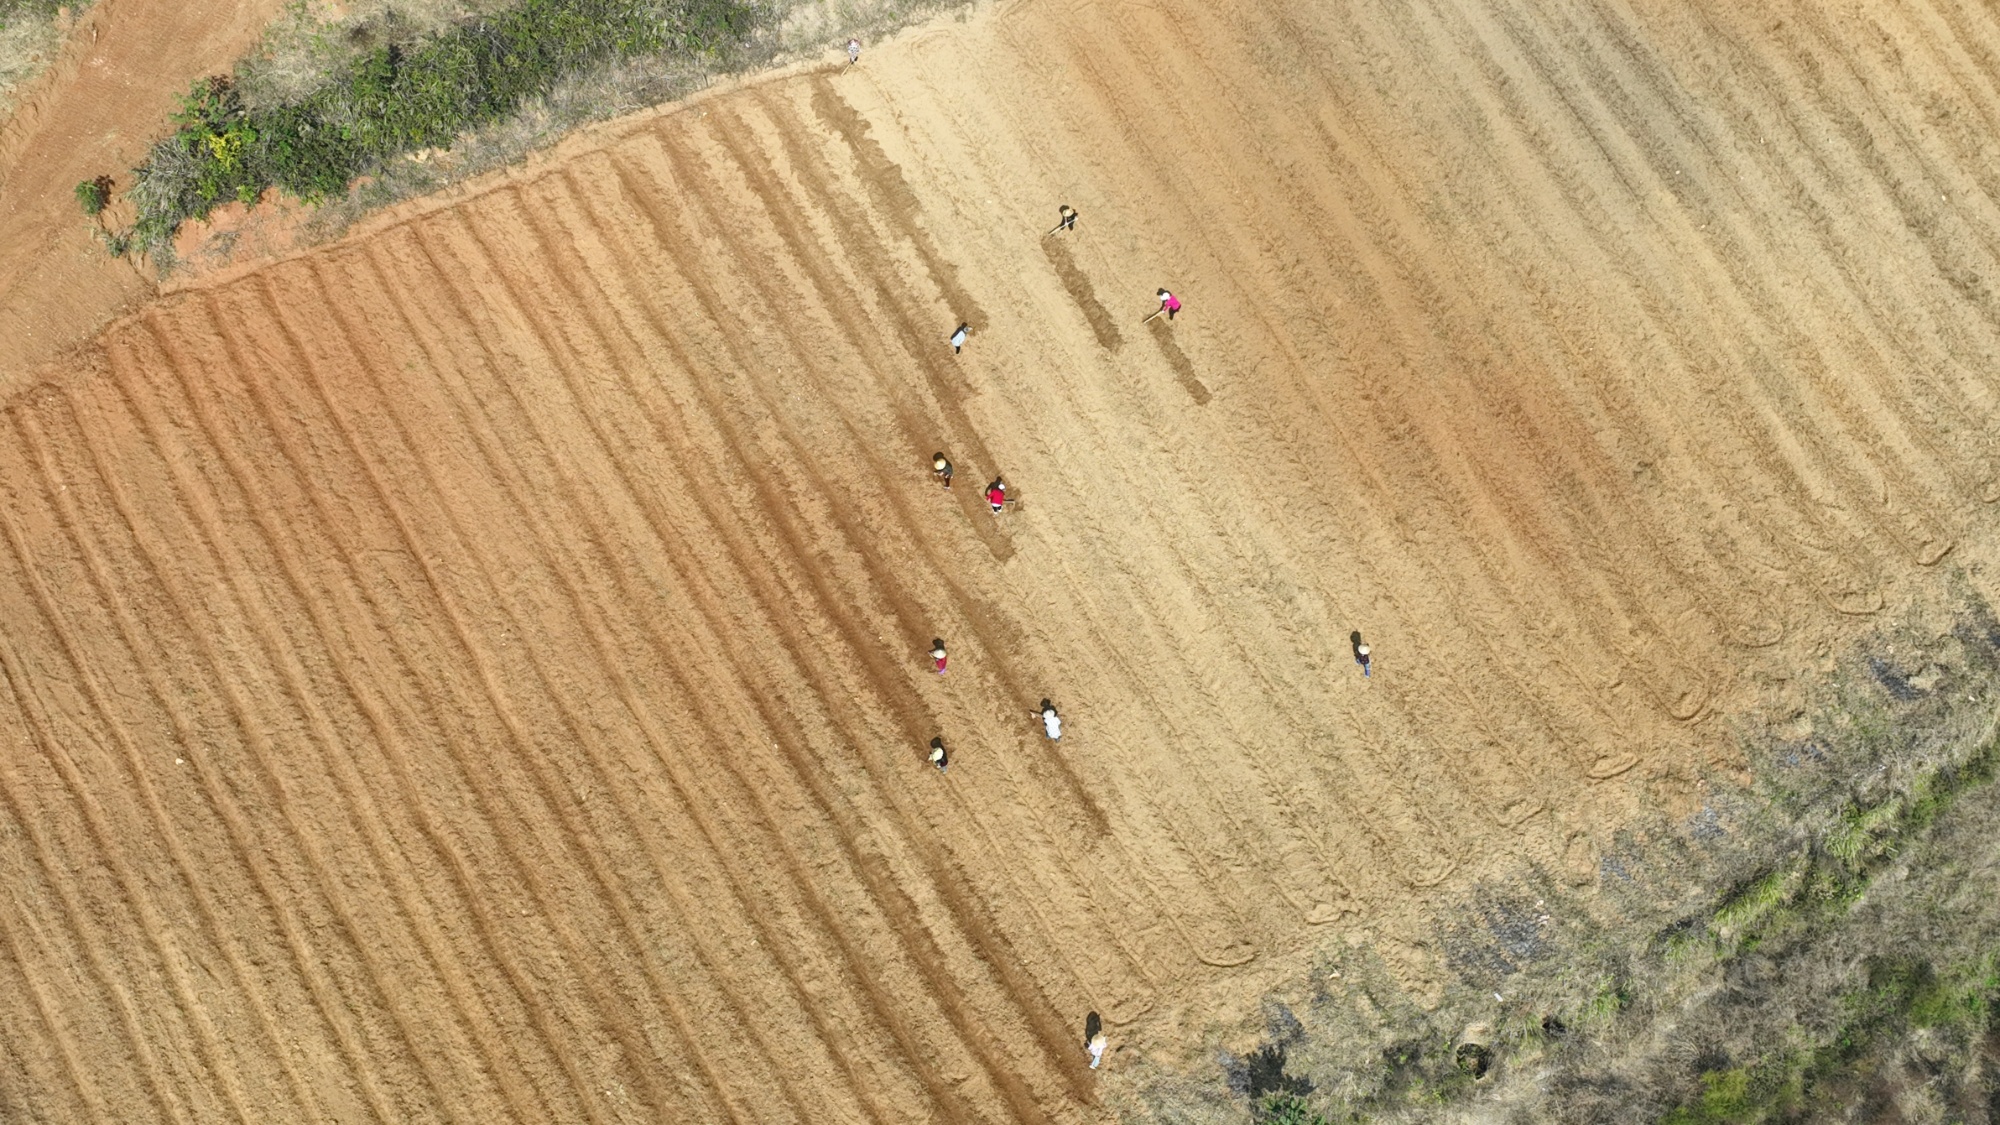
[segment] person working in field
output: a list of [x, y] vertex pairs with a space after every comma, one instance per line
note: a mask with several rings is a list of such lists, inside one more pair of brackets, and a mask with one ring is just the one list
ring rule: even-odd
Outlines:
[[854, 65], [858, 63], [861, 47], [858, 39], [850, 38], [846, 45], [846, 49], [850, 65]]
[[1041, 701], [1038, 715], [1044, 726], [1046, 736], [1053, 741], [1059, 741], [1062, 736], [1062, 725], [1060, 716], [1050, 700], [1046, 698]]
[[950, 342], [955, 354], [959, 354], [969, 334], [969, 323], [961, 323], [954, 331], [950, 338]]
[[943, 639], [934, 639], [930, 654], [934, 664], [934, 671], [940, 675], [946, 674], [947, 666], [947, 655]]
[[1061, 204], [1059, 208], [1059, 222], [1057, 226], [1051, 233], [1074, 230], [1078, 215], [1078, 211], [1066, 204]]
[[1007, 487], [1003, 479], [997, 478], [986, 488], [986, 496], [994, 514], [998, 515], [1004, 510], [1004, 506], [1007, 501]]
[[933, 473], [946, 489], [950, 489], [953, 472], [953, 467], [951, 463], [942, 452], [936, 452], [932, 458]]
[[[1161, 307], [1159, 311], [1165, 313], [1171, 322], [1174, 318], [1175, 314], [1181, 309], [1182, 305], [1180, 300], [1168, 290], [1161, 288], [1157, 292]], [[1157, 311], [1154, 315], [1158, 315]]]
[[928, 759], [941, 773], [946, 771], [948, 766], [948, 755], [941, 737], [935, 737], [929, 742], [930, 750]]

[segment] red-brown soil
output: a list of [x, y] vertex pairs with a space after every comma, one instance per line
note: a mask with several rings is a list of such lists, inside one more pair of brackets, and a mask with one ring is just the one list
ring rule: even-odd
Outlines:
[[[1373, 942], [1420, 997], [1444, 979], [1426, 924], [1440, 902], [1532, 862], [1586, 884], [1609, 833], [1639, 811], [1693, 807], [1702, 769], [1734, 762], [1731, 717], [1778, 702], [1833, 644], [1949, 567], [1986, 561], [2000, 485], [1993, 364], [1998, 26], [1975, 4], [1378, 2], [1026, 1], [871, 47], [859, 67], [788, 74], [598, 132], [559, 158], [392, 216], [340, 243], [152, 304], [9, 407], [0, 434], [0, 886], [0, 1097], [25, 1121], [1089, 1121], [1139, 1060], [1178, 1066], [1327, 942]], [[1087, 1070], [1081, 1019], [1099, 1009], [1112, 1035], [1105, 1070]], [[1029, 712], [1046, 695], [1064, 709], [1065, 739], [1050, 744]], [[1022, 502], [996, 519], [977, 487], [1000, 472]], [[1141, 323], [1161, 285], [1187, 302], [1176, 321]], [[1059, 202], [1082, 211], [1077, 231], [1046, 238]], [[959, 467], [948, 493], [926, 471], [941, 448]], [[1372, 679], [1350, 657], [1351, 630], [1374, 646]], [[951, 745], [948, 775], [924, 763], [933, 734]], [[929, 672], [930, 638], [949, 641], [950, 675]]]
[[196, 77], [228, 71], [282, 6], [282, 0], [98, 0], [73, 27], [51, 69], [32, 82], [0, 129], [0, 393], [16, 393], [38, 365], [87, 340], [119, 312], [154, 292], [149, 276], [129, 260], [110, 256], [71, 193], [78, 182], [109, 174], [120, 193], [131, 186], [130, 172], [166, 127], [167, 118]]

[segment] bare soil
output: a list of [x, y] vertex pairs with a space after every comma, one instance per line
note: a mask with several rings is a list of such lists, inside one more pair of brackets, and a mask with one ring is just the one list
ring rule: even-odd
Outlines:
[[[28, 1121], [1094, 1121], [1131, 1061], [1191, 1066], [1203, 1029], [1242, 1020], [1329, 942], [1368, 943], [1419, 998], [1446, 980], [1431, 911], [1444, 898], [1534, 864], [1588, 886], [1617, 827], [1639, 812], [1693, 808], [1707, 771], [1738, 766], [1733, 717], [1784, 705], [1795, 678], [1954, 562], [1986, 563], [2000, 487], [1993, 367], [1998, 26], [1989, 10], [1948, 0], [1910, 5], [1026, 0], [920, 28], [891, 43], [597, 130], [548, 159], [372, 221], [347, 240], [182, 291], [124, 319], [8, 405], [0, 435], [0, 886], [0, 1099]], [[1091, 1072], [1081, 1028], [1100, 1011], [1113, 1047]], [[1021, 501], [996, 518], [978, 487], [999, 474]], [[1162, 286], [1186, 302], [1177, 319], [1145, 321]], [[1063, 710], [1060, 744], [1031, 713], [1044, 696]], [[1047, 237], [1059, 202], [1082, 212], [1076, 231]], [[957, 463], [950, 492], [928, 476], [933, 450]], [[930, 638], [948, 641], [950, 674], [930, 672]], [[951, 747], [946, 775], [924, 761], [933, 735]]]

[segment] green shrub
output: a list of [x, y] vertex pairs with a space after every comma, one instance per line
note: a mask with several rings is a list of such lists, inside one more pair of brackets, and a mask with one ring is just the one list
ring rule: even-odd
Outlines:
[[1302, 1097], [1292, 1094], [1271, 1094], [1262, 1099], [1254, 1118], [1263, 1125], [1330, 1125], [1325, 1117], [1313, 1111]]
[[112, 178], [106, 174], [92, 179], [79, 182], [74, 189], [74, 195], [84, 213], [93, 217], [101, 213], [109, 203], [113, 184]]
[[663, 52], [699, 57], [716, 57], [742, 44], [752, 30], [753, 8], [744, 0], [524, 0], [502, 13], [467, 23], [410, 44], [388, 44], [375, 49], [301, 99], [267, 107], [247, 106], [228, 77], [198, 81], [174, 116], [175, 133], [152, 148], [132, 193], [138, 205], [137, 240], [150, 250], [170, 242], [178, 225], [232, 199], [249, 203], [273, 185], [309, 203], [342, 194], [356, 178], [399, 154], [449, 144], [463, 133], [502, 118], [570, 76], [601, 62]]

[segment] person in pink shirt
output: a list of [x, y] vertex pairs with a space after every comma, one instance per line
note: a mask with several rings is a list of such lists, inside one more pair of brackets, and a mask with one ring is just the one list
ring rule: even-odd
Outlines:
[[934, 639], [930, 654], [934, 663], [934, 669], [937, 674], [942, 675], [946, 673], [947, 663], [947, 655], [944, 643], [941, 639]]
[[1182, 306], [1180, 300], [1168, 290], [1162, 288], [1157, 291], [1161, 304], [1161, 311], [1164, 311], [1171, 322]]

